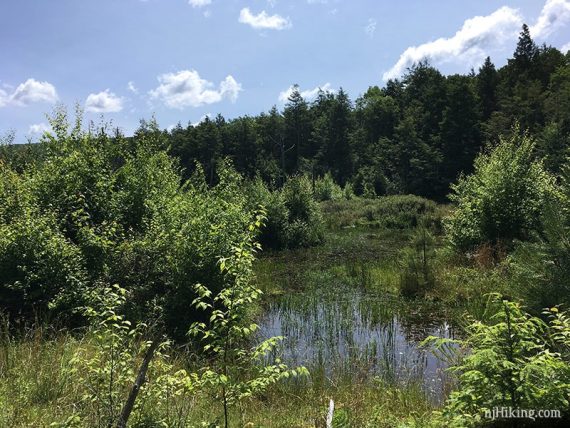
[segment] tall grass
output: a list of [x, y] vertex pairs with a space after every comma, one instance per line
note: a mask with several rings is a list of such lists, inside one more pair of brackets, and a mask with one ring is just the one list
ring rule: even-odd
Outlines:
[[[82, 397], [89, 393], [79, 374], [70, 369], [73, 365], [73, 356], [80, 350], [91, 351], [94, 343], [89, 335], [79, 338], [61, 332], [48, 334], [44, 328], [30, 328], [19, 338], [4, 334], [0, 347], [0, 426], [13, 428], [44, 427], [92, 427], [97, 419], [97, 406], [82, 403]], [[413, 411], [427, 419], [433, 407], [417, 383], [411, 382], [397, 386], [380, 379], [360, 379], [356, 382], [354, 377], [337, 377], [335, 382], [330, 382], [330, 377], [316, 374], [308, 379], [296, 379], [273, 386], [265, 394], [250, 401], [246, 407], [232, 410], [235, 427], [256, 426], [285, 428], [324, 426], [329, 398], [334, 398], [337, 414], [346, 413], [351, 426], [364, 426], [374, 420], [405, 421]], [[160, 394], [147, 394], [142, 397], [130, 427], [201, 427], [203, 421], [212, 421], [212, 415], [219, 414], [219, 402], [205, 391], [198, 391], [193, 394], [177, 394], [164, 388]], [[149, 382], [157, 382], [159, 368], [164, 364], [173, 364], [175, 371], [188, 368], [185, 358], [176, 357], [177, 351], [169, 357], [161, 354], [154, 363], [154, 369], [149, 378]], [[354, 370], [345, 366], [343, 370]]]
[[441, 230], [442, 219], [447, 213], [447, 208], [427, 199], [412, 195], [398, 195], [394, 196], [388, 196], [372, 199], [358, 198], [351, 200], [340, 200], [323, 202], [322, 207], [328, 227], [334, 229], [349, 227], [357, 227], [380, 228], [404, 230], [416, 227], [421, 223], [428, 225], [437, 231]]

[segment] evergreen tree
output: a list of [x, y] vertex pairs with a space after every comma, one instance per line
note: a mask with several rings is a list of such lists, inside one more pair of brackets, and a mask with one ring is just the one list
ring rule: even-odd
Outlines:
[[490, 57], [487, 57], [484, 63], [479, 70], [477, 77], [477, 93], [479, 100], [481, 115], [481, 120], [488, 120], [490, 117], [493, 111], [497, 110], [497, 89], [498, 79], [497, 72], [494, 65], [491, 61]]
[[283, 114], [285, 125], [284, 145], [283, 149], [288, 151], [286, 170], [289, 174], [299, 169], [301, 159], [313, 157], [315, 154], [311, 149], [309, 144], [311, 131], [311, 121], [308, 104], [303, 98], [299, 90], [298, 85], [294, 85], [292, 92], [285, 107]]
[[465, 76], [454, 75], [447, 79], [447, 98], [440, 129], [440, 150], [444, 157], [440, 174], [441, 184], [441, 192], [445, 192], [449, 183], [455, 181], [461, 172], [466, 173], [471, 172], [473, 161], [481, 147], [481, 139], [479, 129], [479, 122], [477, 100], [469, 78]]
[[267, 182], [281, 182], [285, 173], [279, 160], [284, 139], [284, 126], [285, 128], [284, 118], [274, 105], [268, 114], [263, 113], [256, 118], [257, 128], [258, 148], [259, 152], [257, 170], [261, 177]]
[[530, 36], [530, 31], [527, 24], [523, 24], [522, 30], [519, 35], [519, 40], [513, 56], [514, 60], [518, 64], [529, 66], [533, 62], [536, 57], [538, 53], [538, 49], [536, 45]]
[[441, 160], [440, 153], [421, 139], [417, 131], [419, 114], [412, 108], [405, 112], [404, 117], [395, 129], [395, 143], [389, 152], [389, 156], [393, 159], [395, 176], [393, 180], [397, 183], [398, 190], [402, 193], [409, 193], [433, 198], [437, 197], [437, 174]]
[[331, 172], [337, 183], [344, 185], [350, 176], [352, 171], [352, 158], [351, 149], [349, 143], [349, 136], [352, 125], [352, 110], [351, 103], [346, 92], [341, 88], [336, 96], [331, 97], [331, 104], [327, 116], [327, 137], [323, 151], [323, 162]]

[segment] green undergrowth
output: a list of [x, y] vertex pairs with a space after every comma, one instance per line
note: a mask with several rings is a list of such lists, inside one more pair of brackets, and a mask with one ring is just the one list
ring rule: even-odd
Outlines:
[[[0, 426], [19, 428], [30, 427], [92, 427], [98, 411], [96, 407], [92, 408], [92, 420], [75, 417], [84, 406], [90, 406], [81, 399], [91, 395], [90, 385], [81, 381], [83, 374], [73, 370], [75, 355], [92, 355], [98, 343], [97, 338], [90, 335], [80, 337], [37, 329], [29, 331], [19, 339], [1, 343], [0, 352]], [[433, 408], [422, 393], [418, 385], [413, 383], [396, 387], [376, 379], [365, 382], [342, 381], [332, 385], [323, 383], [316, 377], [310, 376], [276, 384], [241, 408], [231, 409], [235, 427], [305, 427], [324, 426], [329, 400], [334, 399], [337, 418], [345, 418], [353, 426], [386, 426], [415, 418], [427, 418]], [[203, 427], [202, 421], [212, 421], [212, 416], [221, 413], [219, 400], [207, 390], [180, 388], [173, 382], [165, 383], [160, 380], [166, 373], [191, 372], [202, 362], [191, 362], [179, 351], [171, 349], [168, 353], [161, 353], [150, 366], [148, 389], [138, 403], [138, 410], [129, 427]], [[132, 363], [141, 363], [135, 357]]]

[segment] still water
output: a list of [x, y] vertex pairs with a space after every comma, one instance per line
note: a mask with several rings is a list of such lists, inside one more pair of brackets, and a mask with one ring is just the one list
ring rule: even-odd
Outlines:
[[305, 365], [314, 376], [319, 374], [332, 382], [371, 379], [375, 378], [394, 383], [416, 382], [422, 385], [427, 395], [436, 402], [441, 400], [449, 383], [449, 375], [445, 372], [446, 363], [418, 344], [430, 335], [452, 339], [455, 331], [436, 307], [406, 302], [400, 299], [370, 292], [336, 283], [330, 287], [316, 287], [301, 292], [270, 298], [266, 305], [266, 310], [260, 320], [260, 334], [262, 338], [281, 336], [285, 337], [280, 351], [283, 362], [290, 366]]

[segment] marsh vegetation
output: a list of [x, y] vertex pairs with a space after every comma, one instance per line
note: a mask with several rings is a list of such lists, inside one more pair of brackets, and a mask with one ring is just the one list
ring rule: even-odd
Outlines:
[[[570, 417], [570, 240], [570, 160], [568, 156], [568, 112], [553, 105], [570, 87], [568, 58], [553, 48], [535, 47], [525, 26], [513, 61], [498, 72], [488, 60], [477, 75], [446, 77], [424, 63], [412, 69], [404, 82], [390, 82], [385, 89], [372, 88], [352, 107], [345, 93], [320, 95], [310, 108], [296, 90], [284, 112], [225, 122], [222, 117], [190, 128], [162, 132], [155, 120], [143, 121], [133, 136], [127, 137], [105, 124], [83, 126], [80, 108], [72, 121], [62, 106], [50, 116], [52, 130], [33, 146], [1, 145], [0, 157], [0, 427], [326, 427], [356, 427], [566, 426]], [[494, 421], [485, 416], [494, 407], [559, 410], [561, 418], [530, 421]], [[526, 84], [537, 81], [542, 105], [515, 115], [512, 102], [524, 100]], [[424, 110], [441, 91], [439, 109]], [[469, 107], [468, 114], [456, 116], [459, 104]], [[290, 151], [286, 140], [304, 144]]]

